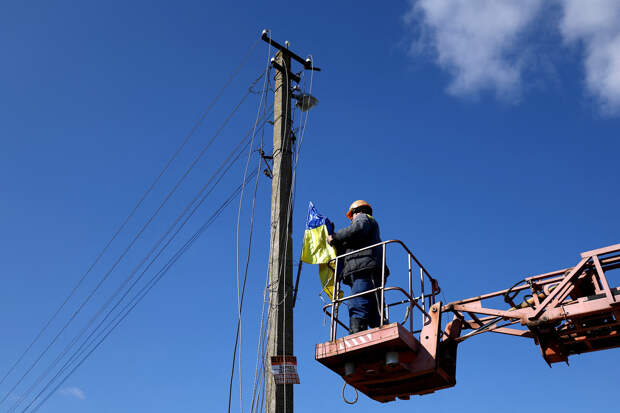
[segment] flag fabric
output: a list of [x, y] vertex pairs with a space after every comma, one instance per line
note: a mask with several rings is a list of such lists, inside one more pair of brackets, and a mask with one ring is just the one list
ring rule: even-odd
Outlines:
[[327, 236], [333, 233], [334, 227], [333, 223], [326, 217], [319, 213], [311, 201], [309, 205], [302, 250], [301, 260], [306, 263], [319, 265], [319, 276], [322, 288], [329, 298], [332, 299], [332, 295], [334, 278], [334, 270], [335, 262], [328, 262], [337, 256], [335, 250], [327, 241]]

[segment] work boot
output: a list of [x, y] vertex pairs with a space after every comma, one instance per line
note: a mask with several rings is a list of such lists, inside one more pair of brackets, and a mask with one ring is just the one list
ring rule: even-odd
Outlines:
[[350, 317], [350, 333], [353, 334], [358, 332], [363, 331], [368, 329], [368, 325], [366, 320], [361, 318], [354, 317]]

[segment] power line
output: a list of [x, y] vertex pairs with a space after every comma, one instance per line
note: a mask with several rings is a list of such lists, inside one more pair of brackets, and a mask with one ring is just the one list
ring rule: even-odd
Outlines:
[[[231, 195], [220, 206], [211, 216], [192, 236], [173, 256], [152, 279], [149, 283], [143, 287], [137, 295], [133, 303], [129, 302], [128, 305], [131, 305], [122, 315], [117, 318], [115, 323], [95, 345], [71, 370], [45, 397], [43, 400], [30, 411], [35, 413], [57, 390], [88, 358], [103, 342], [111, 333], [127, 316], [135, 307], [148, 293], [202, 234], [206, 230], [241, 191], [241, 185], [239, 185]], [[41, 395], [46, 390], [42, 390], [35, 398], [21, 413], [25, 413], [28, 409]], [[252, 178], [258, 172], [255, 170], [250, 175]]]
[[[257, 39], [248, 52], [209, 105], [191, 129], [183, 141], [166, 163], [152, 183], [143, 194], [137, 203], [106, 244], [96, 257], [94, 261], [80, 278], [68, 295], [18, 358], [0, 380], [0, 385], [2, 385], [44, 333], [79, 288], [95, 266], [97, 265], [110, 246], [134, 215], [142, 203], [155, 187], [169, 167], [179, 154], [215, 105], [246, 62], [260, 40], [261, 39]], [[6, 396], [0, 403], [5, 402]]]
[[[265, 373], [264, 368], [265, 353], [266, 349], [267, 327], [265, 323], [265, 309], [268, 302], [267, 293], [268, 295], [269, 277], [269, 272], [267, 272], [263, 294], [263, 301], [261, 313], [261, 321], [259, 329], [259, 334], [256, 364], [255, 375], [252, 398], [251, 412], [254, 413], [254, 406], [262, 406], [260, 403], [260, 393], [257, 395], [256, 391], [261, 382], [260, 378], [264, 378]], [[262, 373], [259, 377], [259, 370]], [[262, 385], [261, 388], [264, 392], [264, 388]]]
[[[200, 206], [230, 168], [239, 158], [248, 144], [248, 139], [250, 132], [247, 133], [237, 145], [198, 193], [187, 205], [183, 212], [178, 216], [166, 232], [156, 243], [115, 292], [90, 320], [78, 335], [66, 347], [63, 352], [58, 355], [54, 361], [47, 369], [35, 382], [20, 398], [13, 407], [14, 410], [27, 396], [49, 373], [86, 332], [93, 325], [95, 321], [119, 294], [131, 279], [170, 233], [179, 222], [187, 213], [191, 207], [200, 197], [222, 170], [228, 165], [226, 169], [217, 180], [211, 189], [200, 202], [196, 207]], [[107, 314], [82, 345], [94, 334], [122, 301], [157, 258], [163, 252], [163, 248], [159, 253], [111, 310]], [[230, 161], [236, 152], [239, 152], [236, 158], [231, 162]], [[261, 129], [265, 124], [264, 119], [262, 119]], [[185, 224], [187, 220], [180, 226], [179, 231]], [[196, 209], [194, 210], [187, 219], [194, 213]], [[172, 237], [166, 245], [167, 246], [172, 239]]]
[[[139, 280], [166, 249], [178, 234], [183, 227], [207, 198], [214, 188], [206, 194], [194, 208], [190, 215], [187, 216], [183, 223], [174, 234], [160, 250], [141, 274], [140, 276], [117, 302], [115, 306], [109, 310], [106, 316], [90, 334], [73, 354], [63, 365], [52, 379], [50, 379], [40, 392], [31, 402], [29, 406], [33, 404], [36, 400], [58, 377], [62, 375], [75, 360], [80, 358], [88, 349], [94, 343], [104, 335], [105, 331], [110, 329], [121, 316], [150, 284], [153, 283], [157, 275], [153, 276], [140, 291], [133, 296], [129, 301], [103, 329], [101, 327], [118, 306], [123, 301]], [[97, 338], [91, 339], [97, 332]], [[218, 179], [218, 184], [223, 176]]]
[[[116, 292], [91, 320], [84, 329], [65, 350], [39, 379], [29, 390], [28, 393], [42, 380], [57, 363], [83, 335], [94, 321], [118, 294], [124, 285], [129, 281], [139, 268], [169, 233], [188, 210], [217, 175], [228, 163], [226, 169], [220, 176], [211, 189], [195, 207], [173, 236], [152, 260], [147, 267], [134, 282], [112, 309], [110, 309], [104, 318], [94, 330], [90, 334], [70, 359], [61, 369], [62, 371], [76, 354], [81, 350], [92, 336], [99, 330], [101, 326], [124, 299], [150, 267], [178, 233], [200, 205], [201, 205], [230, 168], [239, 158], [243, 152], [243, 150], [247, 145], [248, 134], [240, 142], [201, 190], [198, 194], [188, 205], [186, 209], [171, 226], [168, 231], [153, 248], [138, 267], [130, 275]], [[237, 151], [239, 152], [233, 161], [229, 163], [230, 159]], [[260, 128], [265, 127], [264, 118]], [[246, 143], [242, 146], [245, 141]]]
[[[242, 338], [241, 332], [242, 310], [246, 283], [251, 251], [255, 206], [256, 197], [259, 179], [257, 175], [252, 202], [252, 210], [251, 214], [247, 255], [243, 285], [241, 293], [239, 291], [239, 244], [240, 222], [246, 177], [250, 162], [252, 152], [248, 152], [248, 155], [244, 171], [243, 184], [240, 196], [236, 229], [236, 274], [237, 290], [238, 312], [237, 323], [230, 378], [228, 402], [228, 412], [230, 412], [231, 405], [232, 387], [235, 365], [235, 360], [238, 350], [239, 356], [239, 381], [240, 413], [243, 413], [242, 358], [242, 348], [238, 345]], [[252, 136], [252, 141], [251, 145], [253, 145], [256, 129], [261, 112], [263, 100], [266, 100], [266, 96], [268, 91], [268, 83], [270, 72], [270, 60], [271, 48], [268, 47], [265, 71], [265, 76], [263, 80], [263, 87], [259, 104], [256, 115], [255, 126], [255, 130]], [[263, 134], [261, 135], [260, 152], [257, 169], [259, 168], [262, 162], [263, 144]], [[265, 117], [267, 108], [265, 104]]]
[[[288, 246], [290, 231], [290, 227], [292, 219], [293, 203], [296, 191], [296, 174], [301, 144], [299, 144], [296, 153], [295, 162], [292, 173], [291, 188], [287, 202], [286, 211], [286, 227], [285, 231], [281, 233], [284, 238], [284, 251], [288, 251]], [[282, 308], [282, 315], [283, 319], [282, 324], [282, 356], [286, 356], [286, 325], [287, 309], [285, 304]], [[271, 283], [276, 285], [276, 289], [279, 289], [280, 277], [283, 273], [286, 260], [281, 260], [278, 270], [277, 281]], [[282, 62], [284, 69], [284, 74], [286, 77], [286, 88], [288, 89], [290, 82], [288, 78], [290, 72], [285, 59]], [[274, 310], [281, 304], [277, 302], [275, 306], [271, 302], [268, 310], [268, 318], [271, 318], [270, 312]], [[284, 386], [284, 411], [287, 412], [287, 386]], [[290, 292], [286, 290], [282, 299], [282, 304], [286, 301]], [[293, 114], [291, 108], [285, 108], [285, 115]], [[287, 106], [290, 102], [290, 98], [286, 100]], [[280, 239], [278, 244], [282, 244], [282, 239]], [[291, 125], [293, 117], [291, 115]], [[285, 118], [285, 122], [290, 121]], [[282, 184], [280, 179], [279, 183]]]
[[[266, 326], [264, 322], [265, 320], [265, 309], [267, 289], [269, 284], [269, 271], [266, 271], [267, 276], [265, 281], [265, 285], [263, 293], [263, 303], [261, 313], [261, 324], [259, 330], [259, 336], [258, 340], [256, 364], [253, 388], [252, 393], [252, 398], [251, 413], [254, 412], [254, 409], [257, 386], [260, 385], [260, 378], [258, 373], [259, 369], [260, 360], [264, 359], [264, 355], [261, 357], [265, 350], [265, 340], [266, 334], [265, 330]], [[261, 149], [264, 144], [264, 128], [261, 133]], [[270, 90], [270, 83], [271, 79], [269, 76], [268, 81], [267, 89]]]
[[[247, 278], [250, 260], [254, 226], [255, 206], [256, 199], [259, 180], [259, 176], [257, 173], [252, 201], [249, 235], [247, 255], [244, 272], [244, 276], [239, 305], [239, 316], [237, 321], [236, 334], [233, 354], [232, 367], [230, 379], [229, 396], [229, 404], [228, 411], [230, 411], [231, 396], [232, 388], [232, 382], [234, 374], [235, 357], [240, 339], [241, 322], [242, 316], [241, 316], [243, 307]], [[241, 382], [241, 352], [239, 349], [239, 360], [240, 366], [239, 365], [240, 384]], [[261, 157], [259, 155], [259, 162], [257, 168], [258, 169], [262, 161]], [[243, 397], [241, 393], [239, 397]], [[241, 406], [241, 412], [242, 410], [242, 404]]]
[[[292, 179], [291, 184], [291, 192], [287, 204], [287, 217], [292, 216], [292, 207], [296, 191], [296, 176], [297, 168], [300, 156], [301, 146], [303, 142], [309, 115], [307, 111], [303, 124], [303, 128], [301, 123], [302, 117], [300, 115], [300, 131], [301, 135], [297, 147]], [[263, 328], [265, 316], [264, 311], [267, 291], [270, 291], [273, 285], [279, 283], [279, 275], [283, 272], [283, 262], [279, 268], [278, 278], [269, 283], [269, 272], [268, 270], [264, 298], [261, 322], [261, 334], [263, 334]], [[263, 382], [266, 379], [266, 348], [265, 343], [262, 343], [262, 350], [259, 338], [259, 351], [261, 355], [261, 369]], [[264, 395], [264, 386], [255, 403], [257, 379], [255, 376], [255, 386], [253, 392], [252, 412], [255, 404], [259, 409], [262, 407], [260, 398]], [[273, 310], [274, 304], [270, 302], [267, 308], [267, 318], [271, 317], [269, 313]], [[312, 93], [313, 70], [311, 70], [310, 85], [308, 93]], [[269, 340], [268, 331], [264, 338], [265, 342]], [[259, 369], [258, 362], [258, 354], [257, 357], [257, 367], [256, 372], [258, 373]], [[286, 236], [285, 245], [285, 249], [287, 248], [288, 240]], [[287, 75], [288, 71], [285, 66], [284, 74]], [[287, 233], [290, 222], [287, 220]], [[288, 290], [284, 297], [284, 301], [288, 294]], [[286, 318], [286, 312], [284, 311], [283, 317]], [[271, 261], [268, 266], [271, 268]], [[286, 109], [284, 113], [289, 113]], [[281, 303], [275, 303], [276, 306]], [[313, 66], [313, 60], [311, 59], [312, 64]], [[280, 243], [283, 241], [280, 238]]]
[[65, 324], [15, 384], [0, 401], [0, 406], [7, 399], [44, 356], [91, 299], [141, 236], [168, 201], [170, 199], [203, 156], [246, 99], [252, 92], [251, 87], [255, 85], [265, 74], [261, 74], [258, 78], [253, 81], [250, 87], [245, 94], [225, 119], [216, 132], [202, 149], [197, 156], [151, 216], [138, 232], [129, 244], [82, 303]]

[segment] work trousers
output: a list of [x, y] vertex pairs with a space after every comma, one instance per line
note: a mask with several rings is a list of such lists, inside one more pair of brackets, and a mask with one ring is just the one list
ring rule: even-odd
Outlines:
[[[348, 300], [349, 308], [349, 317], [362, 319], [366, 322], [369, 328], [378, 327], [380, 318], [380, 291], [370, 293]], [[351, 295], [352, 295], [376, 288], [381, 285], [381, 272], [377, 275], [375, 270], [365, 271], [355, 273], [352, 277]]]

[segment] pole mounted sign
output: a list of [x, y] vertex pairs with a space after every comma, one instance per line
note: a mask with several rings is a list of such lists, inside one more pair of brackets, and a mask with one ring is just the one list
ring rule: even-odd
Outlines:
[[276, 384], [301, 384], [297, 370], [297, 362], [295, 356], [271, 356], [271, 364], [274, 380]]

